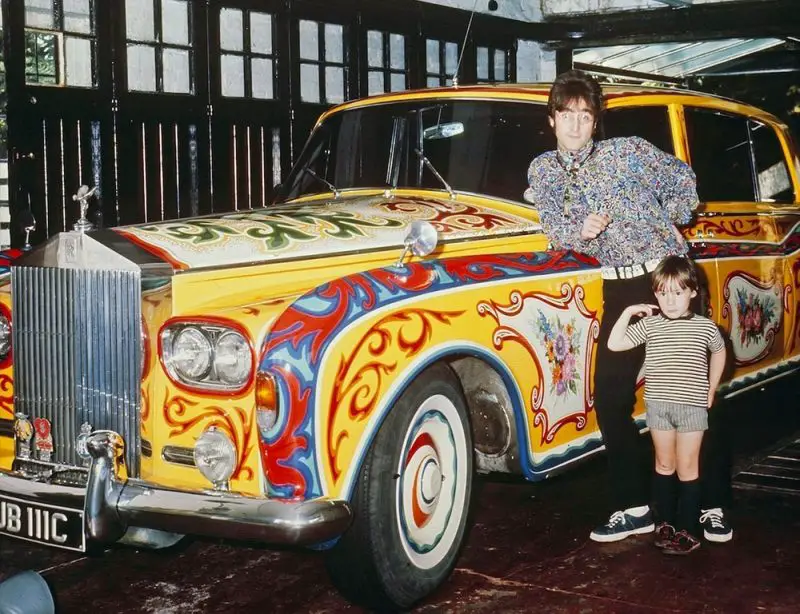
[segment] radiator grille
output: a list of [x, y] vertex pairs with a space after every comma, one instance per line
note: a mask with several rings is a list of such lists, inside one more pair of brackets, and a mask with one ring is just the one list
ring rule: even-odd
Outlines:
[[30, 267], [12, 267], [12, 346], [14, 366], [15, 410], [27, 414], [31, 420], [41, 417], [51, 421], [54, 450], [53, 462], [75, 466], [83, 465], [74, 448], [81, 424], [88, 423], [95, 429], [110, 429], [122, 435], [126, 443], [126, 459], [129, 475], [138, 477], [140, 444], [141, 282], [139, 272]]

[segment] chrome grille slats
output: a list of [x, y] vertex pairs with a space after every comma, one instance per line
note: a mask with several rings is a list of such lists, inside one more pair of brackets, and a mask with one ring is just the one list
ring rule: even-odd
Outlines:
[[110, 429], [122, 435], [126, 443], [126, 463], [131, 477], [139, 476], [140, 365], [141, 277], [139, 271], [126, 271], [27, 266], [12, 267], [12, 337], [14, 362], [15, 410], [27, 414], [32, 420], [40, 416], [52, 422], [54, 452], [53, 461], [64, 465], [83, 466], [74, 447], [81, 423], [88, 422], [95, 429]]

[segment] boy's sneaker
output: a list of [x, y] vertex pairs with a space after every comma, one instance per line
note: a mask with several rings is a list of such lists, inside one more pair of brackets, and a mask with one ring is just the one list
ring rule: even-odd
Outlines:
[[672, 542], [676, 535], [676, 529], [670, 524], [666, 522], [659, 522], [655, 528], [654, 545], [659, 548], [664, 548]]
[[699, 521], [703, 529], [703, 534], [705, 539], [712, 542], [721, 543], [731, 541], [733, 534], [732, 528], [725, 520], [723, 512], [721, 508], [713, 508], [706, 510], [701, 510], [701, 515]]
[[590, 537], [593, 541], [607, 543], [621, 540], [632, 535], [649, 533], [654, 531], [655, 526], [653, 522], [652, 515], [650, 511], [641, 516], [635, 516], [622, 511], [617, 511], [611, 515], [608, 522], [591, 532]]
[[663, 553], [671, 555], [685, 555], [697, 549], [701, 546], [701, 542], [696, 538], [684, 530], [681, 530], [676, 533], [672, 541], [667, 544], [662, 550]]

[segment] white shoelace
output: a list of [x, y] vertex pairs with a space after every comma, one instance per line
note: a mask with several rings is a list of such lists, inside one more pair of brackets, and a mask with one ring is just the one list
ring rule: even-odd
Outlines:
[[723, 514], [721, 508], [714, 508], [709, 510], [705, 510], [703, 514], [700, 517], [699, 521], [701, 524], [709, 520], [713, 528], [724, 528], [723, 524], [722, 519]]
[[617, 511], [612, 514], [608, 522], [608, 526], [614, 526], [623, 523], [625, 519], [625, 513], [622, 511]]

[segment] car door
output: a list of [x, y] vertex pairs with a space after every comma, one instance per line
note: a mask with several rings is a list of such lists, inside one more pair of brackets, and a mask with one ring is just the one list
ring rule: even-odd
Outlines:
[[745, 114], [709, 106], [685, 106], [683, 110], [689, 161], [696, 173], [701, 204], [695, 225], [688, 232], [692, 257], [699, 262], [714, 262], [717, 296], [711, 295], [711, 315], [726, 334], [730, 354], [728, 378], [736, 386], [752, 381], [752, 376], [760, 374], [783, 361], [786, 331], [785, 282], [783, 247], [786, 230], [780, 205], [762, 199], [753, 156], [753, 137], [761, 128]]

